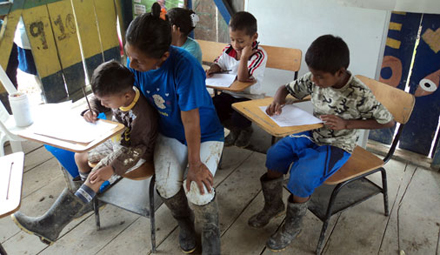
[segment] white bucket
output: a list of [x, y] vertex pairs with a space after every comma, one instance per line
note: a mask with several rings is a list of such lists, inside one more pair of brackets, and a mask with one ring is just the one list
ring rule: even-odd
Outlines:
[[19, 127], [23, 127], [31, 125], [33, 122], [31, 114], [29, 101], [27, 95], [23, 93], [15, 93], [9, 95], [9, 100], [12, 112], [17, 126]]

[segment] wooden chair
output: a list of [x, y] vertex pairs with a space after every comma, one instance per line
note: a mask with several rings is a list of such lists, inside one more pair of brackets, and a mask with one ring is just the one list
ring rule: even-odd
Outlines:
[[[377, 100], [383, 104], [392, 114], [396, 122], [400, 123], [397, 133], [394, 138], [387, 154], [382, 160], [357, 145], [348, 161], [320, 187], [316, 189], [311, 198], [309, 206], [309, 210], [314, 213], [317, 217], [323, 221], [323, 225], [317, 246], [316, 253], [321, 254], [323, 243], [328, 225], [331, 216], [366, 200], [379, 193], [383, 193], [385, 217], [389, 215], [387, 181], [386, 172], [383, 166], [392, 156], [395, 150], [405, 123], [409, 120], [411, 114], [415, 103], [415, 99], [413, 95], [385, 84], [363, 76], [358, 75], [357, 77], [371, 89]], [[382, 178], [382, 187], [379, 186], [364, 177], [366, 177], [377, 172], [381, 172]]]
[[150, 226], [151, 238], [152, 252], [156, 254], [155, 210], [162, 204], [162, 200], [155, 194], [155, 183], [154, 166], [148, 165], [145, 163], [135, 170], [125, 175], [115, 183], [113, 184], [111, 188], [102, 193], [97, 195], [97, 199], [94, 200], [94, 209], [96, 225], [98, 229], [100, 228], [99, 201], [116, 206], [120, 208], [150, 219]]
[[[298, 75], [301, 65], [302, 51], [298, 49], [271, 46], [265, 45], [260, 46], [266, 51], [267, 55], [267, 62], [266, 67], [271, 68], [278, 69], [295, 72], [294, 79], [297, 79]], [[201, 48], [202, 52], [202, 59], [203, 63], [213, 63], [215, 59], [219, 56], [227, 44], [223, 43], [201, 40], [197, 40]]]

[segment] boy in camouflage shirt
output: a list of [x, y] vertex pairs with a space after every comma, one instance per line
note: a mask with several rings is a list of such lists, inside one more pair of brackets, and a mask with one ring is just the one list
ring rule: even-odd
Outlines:
[[299, 79], [282, 86], [278, 89], [271, 104], [266, 110], [269, 115], [280, 114], [286, 97], [289, 93], [295, 97], [301, 99], [310, 94], [314, 110], [314, 115], [324, 121], [324, 127], [310, 131], [292, 135], [284, 138], [270, 148], [267, 153], [266, 167], [269, 171], [260, 178], [265, 202], [263, 210], [249, 219], [249, 226], [260, 228], [268, 224], [271, 219], [284, 211], [285, 206], [282, 200], [283, 176], [290, 171], [288, 189], [291, 193], [288, 202], [285, 223], [277, 232], [270, 237], [266, 244], [268, 248], [274, 251], [284, 250], [300, 232], [302, 219], [307, 211], [309, 199], [315, 188], [319, 186], [334, 173], [347, 161], [359, 138], [358, 129], [369, 129], [388, 128], [394, 125], [393, 117], [390, 113], [374, 96], [368, 87], [355, 77], [347, 70], [349, 63], [349, 49], [341, 38], [330, 35], [325, 35], [316, 39], [308, 49], [305, 58], [310, 72]]

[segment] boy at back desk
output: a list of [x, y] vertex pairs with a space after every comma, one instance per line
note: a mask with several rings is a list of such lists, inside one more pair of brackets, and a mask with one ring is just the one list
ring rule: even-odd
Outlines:
[[239, 147], [245, 147], [249, 145], [250, 140], [253, 130], [251, 126], [252, 122], [247, 119], [239, 113], [232, 109], [232, 103], [239, 102], [263, 97], [262, 88], [262, 83], [267, 60], [266, 52], [258, 44], [257, 22], [254, 16], [247, 12], [238, 12], [230, 19], [229, 30], [231, 44], [225, 47], [222, 53], [214, 62], [214, 63], [206, 73], [208, 78], [213, 74], [227, 71], [231, 74], [237, 75], [237, 80], [243, 82], [256, 82], [253, 85], [247, 88], [242, 92], [238, 93], [225, 91], [213, 97], [213, 102], [220, 120], [224, 126], [231, 131], [225, 139], [224, 145], [227, 146], [235, 145]]
[[[29, 233], [35, 234], [45, 243], [50, 244], [55, 242], [64, 227], [73, 219], [82, 215], [98, 191], [102, 183], [114, 175], [136, 178], [149, 173], [154, 173], [153, 156], [155, 141], [157, 136], [158, 114], [149, 104], [137, 88], [133, 86], [135, 79], [133, 73], [121, 64], [115, 61], [102, 63], [94, 72], [91, 79], [92, 90], [95, 96], [91, 103], [92, 112], [87, 109], [83, 116], [89, 122], [95, 122], [99, 112], [106, 108], [111, 108], [113, 113], [113, 120], [125, 125], [125, 129], [122, 134], [115, 136], [88, 152], [74, 154], [82, 181], [85, 181], [75, 193], [66, 188], [47, 212], [42, 216], [34, 218], [29, 217], [19, 212], [15, 213], [12, 218], [19, 227]], [[88, 165], [89, 161], [93, 163], [98, 163], [93, 169]]]
[[324, 123], [324, 127], [310, 131], [292, 135], [284, 138], [270, 148], [267, 153], [266, 166], [269, 171], [260, 178], [265, 201], [264, 208], [258, 213], [250, 218], [248, 224], [252, 227], [261, 228], [268, 224], [271, 219], [285, 210], [285, 206], [282, 199], [283, 181], [283, 175], [290, 171], [288, 189], [291, 194], [288, 199], [286, 217], [283, 226], [267, 240], [266, 246], [273, 251], [279, 251], [287, 247], [300, 231], [302, 220], [307, 211], [309, 199], [315, 189], [334, 173], [347, 161], [359, 138], [358, 129], [371, 129], [388, 128], [394, 125], [393, 117], [385, 107], [377, 101], [370, 89], [348, 71], [349, 59], [349, 50], [346, 44], [341, 38], [330, 35], [325, 35], [316, 39], [307, 50], [305, 60], [310, 71], [301, 78], [280, 87], [275, 94], [273, 102], [265, 109], [268, 115], [280, 114], [288, 93], [300, 99], [310, 94], [314, 110], [314, 115], [322, 119]]

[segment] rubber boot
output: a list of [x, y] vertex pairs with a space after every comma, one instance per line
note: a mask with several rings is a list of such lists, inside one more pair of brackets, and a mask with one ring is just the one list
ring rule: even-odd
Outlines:
[[224, 142], [224, 146], [226, 147], [234, 145], [240, 134], [240, 129], [235, 128], [231, 128], [230, 131], [229, 135], [226, 136]]
[[261, 228], [265, 226], [269, 223], [271, 219], [282, 214], [286, 208], [282, 199], [283, 183], [283, 177], [275, 179], [269, 180], [267, 178], [267, 174], [263, 174], [260, 178], [261, 185], [264, 198], [264, 206], [262, 210], [258, 213], [252, 216], [248, 221], [248, 225], [255, 228]]
[[12, 220], [24, 231], [38, 236], [42, 242], [50, 245], [57, 240], [58, 236], [66, 225], [71, 222], [74, 217], [85, 205], [81, 200], [72, 193], [69, 189], [65, 188], [59, 197], [47, 212], [43, 216], [37, 217], [29, 217], [19, 212], [17, 212], [11, 215]]
[[253, 131], [253, 128], [250, 126], [246, 128], [240, 130], [239, 134], [235, 142], [235, 146], [240, 147], [238, 148], [243, 148], [247, 147], [250, 143], [250, 139], [252, 135]]
[[162, 198], [162, 199], [165, 204], [170, 210], [173, 216], [177, 220], [180, 230], [179, 237], [179, 241], [181, 249], [184, 253], [193, 253], [197, 246], [196, 239], [196, 235], [194, 225], [194, 215], [190, 208], [189, 208], [187, 199], [183, 189], [181, 189], [176, 195], [168, 199]]
[[292, 196], [289, 199], [287, 209], [286, 217], [285, 221], [283, 225], [276, 233], [272, 235], [266, 243], [266, 246], [271, 250], [275, 252], [284, 250], [295, 238], [301, 231], [302, 227], [302, 222], [305, 215], [308, 209], [308, 204], [310, 199], [303, 203], [295, 203], [291, 202]]
[[202, 255], [216, 255], [221, 253], [221, 249], [220, 234], [219, 225], [218, 208], [217, 203], [215, 197], [212, 201], [205, 205], [199, 206], [200, 205], [190, 204], [193, 209], [198, 223], [202, 224]]

